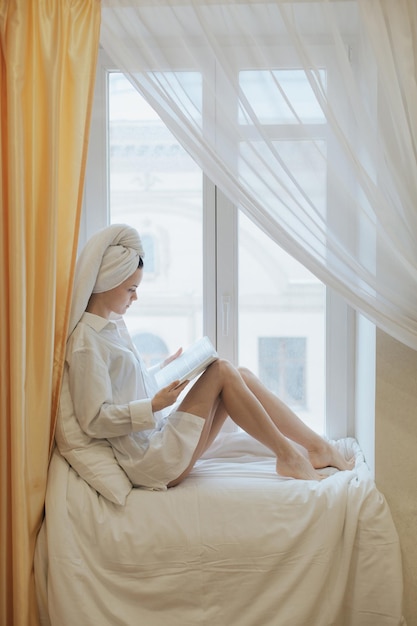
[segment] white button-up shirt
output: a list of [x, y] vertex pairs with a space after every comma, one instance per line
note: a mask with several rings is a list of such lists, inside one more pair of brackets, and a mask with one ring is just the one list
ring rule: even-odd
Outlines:
[[88, 451], [94, 452], [94, 460], [100, 455], [100, 445], [111, 446], [114, 455], [134, 485], [162, 489], [185, 470], [198, 443], [204, 423], [202, 418], [175, 410], [178, 402], [162, 411], [153, 414], [151, 401], [158, 389], [152, 370], [147, 370], [132, 341], [123, 320], [111, 321], [89, 313], [84, 314], [68, 341], [64, 378], [60, 402], [60, 412], [57, 425], [57, 443], [61, 452], [78, 473], [88, 481], [86, 469], [91, 481], [91, 456]]
[[144, 365], [132, 342], [124, 324], [123, 320], [111, 321], [90, 313], [85, 313], [68, 341], [66, 358], [68, 366], [69, 386], [75, 414], [83, 431], [92, 438], [112, 438], [155, 427], [159, 415], [152, 413], [151, 400], [157, 390], [154, 378]]

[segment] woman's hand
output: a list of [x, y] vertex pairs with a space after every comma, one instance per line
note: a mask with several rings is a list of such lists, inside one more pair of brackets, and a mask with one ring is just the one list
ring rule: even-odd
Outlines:
[[181, 383], [178, 380], [165, 387], [158, 391], [153, 398], [151, 404], [153, 412], [159, 411], [173, 404], [177, 399], [180, 394], [187, 385], [189, 381], [187, 380]]

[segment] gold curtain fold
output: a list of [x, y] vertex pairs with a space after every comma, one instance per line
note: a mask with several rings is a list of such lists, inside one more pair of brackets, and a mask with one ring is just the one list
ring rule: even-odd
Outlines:
[[0, 250], [0, 624], [7, 626], [23, 626], [39, 624], [33, 577], [33, 556], [37, 532], [42, 518], [49, 456], [61, 377], [78, 235], [89, 126], [100, 29], [100, 0], [0, 0], [0, 191], [1, 213]]

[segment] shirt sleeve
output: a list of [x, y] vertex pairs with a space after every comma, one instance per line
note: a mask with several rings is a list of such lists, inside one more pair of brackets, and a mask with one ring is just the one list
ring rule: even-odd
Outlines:
[[[155, 420], [154, 415], [152, 411], [151, 399], [147, 399], [132, 401], [129, 405], [131, 417], [132, 425], [132, 430], [137, 431], [155, 427]], [[152, 423], [150, 426], [150, 418], [150, 414], [152, 417]]]
[[92, 438], [110, 438], [129, 434], [136, 431], [155, 428], [155, 419], [151, 406], [151, 400], [147, 398], [117, 403], [113, 399], [113, 388], [107, 364], [103, 357], [91, 348], [86, 348], [72, 352], [69, 361], [69, 383], [75, 414], [84, 432]]

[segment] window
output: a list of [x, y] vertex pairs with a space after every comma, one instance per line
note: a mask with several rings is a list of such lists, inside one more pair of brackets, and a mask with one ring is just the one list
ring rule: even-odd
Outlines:
[[[141, 233], [145, 249], [145, 274], [136, 305], [129, 312], [127, 324], [149, 364], [204, 334], [212, 338], [221, 354], [255, 371], [273, 391], [278, 392], [311, 427], [330, 436], [341, 436], [347, 433], [347, 414], [353, 403], [346, 402], [346, 391], [352, 370], [347, 358], [354, 356], [345, 349], [351, 319], [341, 300], [295, 260], [285, 253], [237, 207], [232, 205], [201, 171], [178, 143], [156, 114], [124, 76], [111, 67], [101, 54], [93, 116], [85, 196], [84, 237], [110, 221], [131, 223]], [[278, 121], [265, 109], [265, 127], [286, 160], [297, 159], [300, 176], [309, 176], [311, 193], [323, 199], [324, 211], [327, 190], [326, 171], [306, 150], [300, 137], [293, 138], [286, 110]], [[292, 82], [299, 114], [311, 117], [311, 128], [326, 151], [324, 125], [309, 92], [299, 72], [280, 74], [280, 79]], [[255, 97], [254, 106], [262, 106], [260, 87], [265, 79], [263, 73], [251, 71], [238, 74], [248, 98]], [[203, 98], [201, 75], [197, 72], [182, 72], [192, 98]], [[340, 420], [325, 424], [326, 411]]]
[[[145, 252], [144, 265], [144, 277], [138, 294], [139, 302], [124, 316], [129, 329], [145, 352], [144, 356], [149, 364], [166, 357], [181, 345], [185, 347], [203, 333], [203, 274], [202, 238], [203, 209], [202, 194], [202, 173], [151, 108], [120, 72], [110, 72], [108, 76], [109, 128], [108, 144], [109, 162], [109, 221], [115, 223], [128, 223], [139, 230]], [[195, 81], [189, 79], [196, 98], [199, 91], [199, 75], [193, 74]]]
[[145, 279], [149, 279], [154, 277], [158, 274], [159, 260], [160, 256], [158, 253], [158, 249], [157, 236], [152, 235], [146, 232], [141, 232], [141, 239], [143, 246], [146, 251], [146, 263], [144, 266], [144, 273]]
[[[244, 70], [239, 73], [239, 82], [245, 95], [250, 100], [252, 107], [260, 121], [265, 124], [294, 124], [296, 115], [305, 123], [314, 123], [325, 124], [325, 119], [321, 109], [306, 78], [304, 71], [297, 69], [279, 69], [271, 71], [259, 70]], [[289, 103], [283, 96], [278, 100], [275, 86], [276, 82], [283, 86], [283, 92], [290, 99]], [[240, 123], [245, 124], [250, 122], [240, 115]], [[325, 71], [321, 70], [321, 79], [324, 83]], [[270, 90], [274, 97], [269, 95]]]
[[[238, 216], [239, 284], [239, 355], [253, 370], [258, 360], [258, 375], [268, 387], [279, 395], [301, 418], [318, 431], [324, 431], [325, 400], [326, 290], [324, 285], [305, 268], [272, 242], [268, 236], [256, 227], [241, 211]], [[303, 70], [291, 69], [269, 71], [252, 69], [239, 72], [239, 83], [248, 102], [262, 124], [262, 130], [292, 175], [301, 181], [308, 198], [324, 213], [327, 206], [327, 180], [326, 161], [321, 156], [326, 153], [326, 121]], [[276, 203], [275, 194], [270, 192], [276, 180], [265, 173], [256, 194], [266, 202]], [[245, 170], [245, 150], [255, 150], [262, 160], [263, 143], [252, 141], [240, 148], [240, 175], [248, 180], [251, 172]], [[242, 134], [251, 132], [252, 122], [239, 115]], [[281, 220], [286, 220], [284, 190], [280, 190], [277, 196], [283, 198], [283, 206], [277, 208]], [[279, 82], [287, 98], [291, 98], [291, 108], [286, 98], [279, 99], [273, 82]], [[302, 118], [305, 137], [301, 136], [299, 126], [294, 124], [295, 116]], [[294, 190], [294, 186], [289, 176], [286, 184]], [[325, 84], [326, 72], [322, 70], [322, 79]], [[297, 202], [302, 203], [306, 201], [301, 195]], [[315, 137], [315, 147], [309, 140]], [[296, 349], [299, 355], [298, 362], [295, 358]], [[270, 88], [275, 97], [269, 96]]]
[[137, 333], [132, 335], [132, 339], [136, 347], [148, 368], [158, 364], [168, 355], [168, 349], [165, 343], [159, 336], [148, 333]]
[[271, 390], [277, 394], [283, 401], [295, 410], [305, 406], [307, 394], [306, 383], [306, 338], [292, 337], [259, 337], [259, 368], [260, 376]]

